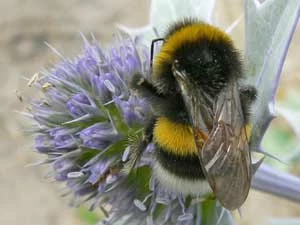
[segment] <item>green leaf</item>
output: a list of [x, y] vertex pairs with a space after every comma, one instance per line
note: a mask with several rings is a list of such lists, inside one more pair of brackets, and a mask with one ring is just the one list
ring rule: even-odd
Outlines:
[[147, 194], [149, 191], [149, 181], [151, 177], [151, 169], [147, 166], [141, 166], [143, 167], [139, 167], [131, 172], [128, 177], [128, 183], [130, 184], [134, 184], [138, 190], [137, 193], [141, 194], [143, 196], [137, 196], [141, 198], [144, 197], [143, 195]]

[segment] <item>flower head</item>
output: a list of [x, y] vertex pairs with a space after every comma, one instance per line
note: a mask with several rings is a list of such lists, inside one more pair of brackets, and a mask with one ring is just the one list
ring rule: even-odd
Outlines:
[[87, 199], [91, 199], [91, 207], [102, 205], [110, 205], [109, 220], [113, 221], [123, 216], [134, 215], [134, 211], [140, 211], [133, 203], [137, 192], [135, 186], [129, 182], [127, 177], [121, 173], [122, 165], [122, 156], [125, 149], [128, 136], [138, 132], [138, 128], [143, 124], [149, 112], [149, 107], [143, 100], [131, 95], [128, 88], [128, 82], [131, 75], [138, 72], [148, 76], [149, 70], [148, 55], [145, 55], [145, 47], [126, 36], [119, 40], [114, 47], [105, 52], [101, 49], [95, 41], [92, 45], [86, 41], [82, 55], [72, 60], [66, 59], [61, 62], [51, 69], [43, 72], [43, 76], [36, 82], [36, 86], [43, 92], [44, 98], [32, 102], [30, 112], [36, 123], [35, 132], [35, 147], [41, 153], [48, 155], [47, 163], [52, 163], [55, 180], [66, 182], [67, 186], [71, 189], [75, 196], [86, 196]]

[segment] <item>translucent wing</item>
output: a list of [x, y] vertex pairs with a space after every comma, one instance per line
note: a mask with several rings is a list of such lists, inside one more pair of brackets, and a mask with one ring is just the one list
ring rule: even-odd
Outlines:
[[[251, 180], [251, 161], [247, 136], [245, 126], [245, 122], [241, 105], [237, 82], [233, 81], [217, 96], [217, 101], [214, 96], [209, 96], [196, 86], [188, 76], [185, 71], [180, 68], [180, 63], [175, 60], [172, 66], [172, 70], [181, 90], [184, 102], [192, 123], [196, 144], [198, 149], [201, 166], [208, 181], [216, 197], [225, 208], [232, 210], [239, 208], [245, 200], [249, 192]], [[208, 139], [205, 134], [209, 133]]]
[[[251, 161], [243, 114], [241, 106], [238, 88], [236, 82], [232, 82], [219, 96], [214, 107], [214, 115], [212, 129], [207, 140], [203, 146], [198, 146], [200, 159], [202, 168], [211, 187], [216, 197], [225, 208], [232, 210], [239, 208], [244, 202], [249, 192], [251, 180]], [[196, 125], [194, 130], [197, 144], [199, 142], [197, 139], [201, 138], [200, 131]]]

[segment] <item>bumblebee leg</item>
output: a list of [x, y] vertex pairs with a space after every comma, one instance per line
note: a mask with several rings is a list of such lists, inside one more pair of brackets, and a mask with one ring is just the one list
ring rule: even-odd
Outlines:
[[144, 129], [144, 138], [143, 138], [146, 142], [148, 144], [152, 142], [153, 136], [153, 132], [156, 121], [156, 119], [154, 116], [153, 118], [149, 119]]
[[247, 124], [249, 121], [249, 120], [251, 113], [251, 107], [252, 103], [256, 100], [257, 96], [257, 91], [255, 87], [250, 85], [248, 86], [242, 86], [240, 89], [240, 96], [242, 109], [244, 114], [244, 118]]
[[139, 73], [135, 73], [137, 74], [134, 74], [130, 82], [130, 89], [136, 92], [139, 96], [150, 100], [155, 99], [161, 99], [163, 96], [157, 93], [157, 91], [155, 87], [140, 74]]
[[153, 131], [156, 120], [155, 118], [151, 118], [146, 124], [146, 125], [143, 131], [143, 135], [142, 139], [135, 140], [135, 141], [128, 146], [129, 148], [129, 154], [128, 161], [127, 159], [124, 163], [124, 166], [122, 171], [126, 174], [129, 174], [135, 166], [136, 164], [140, 159], [148, 144], [152, 142], [153, 135]]
[[136, 73], [138, 74], [133, 75], [130, 85], [131, 90], [132, 90], [137, 93], [137, 95], [147, 100], [151, 106], [156, 117], [157, 116], [162, 116], [169, 115], [171, 108], [173, 108], [174, 100], [170, 97], [165, 96], [157, 92], [156, 88], [140, 74]]

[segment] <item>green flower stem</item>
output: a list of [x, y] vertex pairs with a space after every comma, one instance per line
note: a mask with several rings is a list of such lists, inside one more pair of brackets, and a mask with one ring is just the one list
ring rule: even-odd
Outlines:
[[209, 225], [216, 224], [217, 219], [216, 208], [216, 200], [214, 199], [208, 198], [210, 199], [205, 200], [202, 205], [202, 221], [201, 225]]

